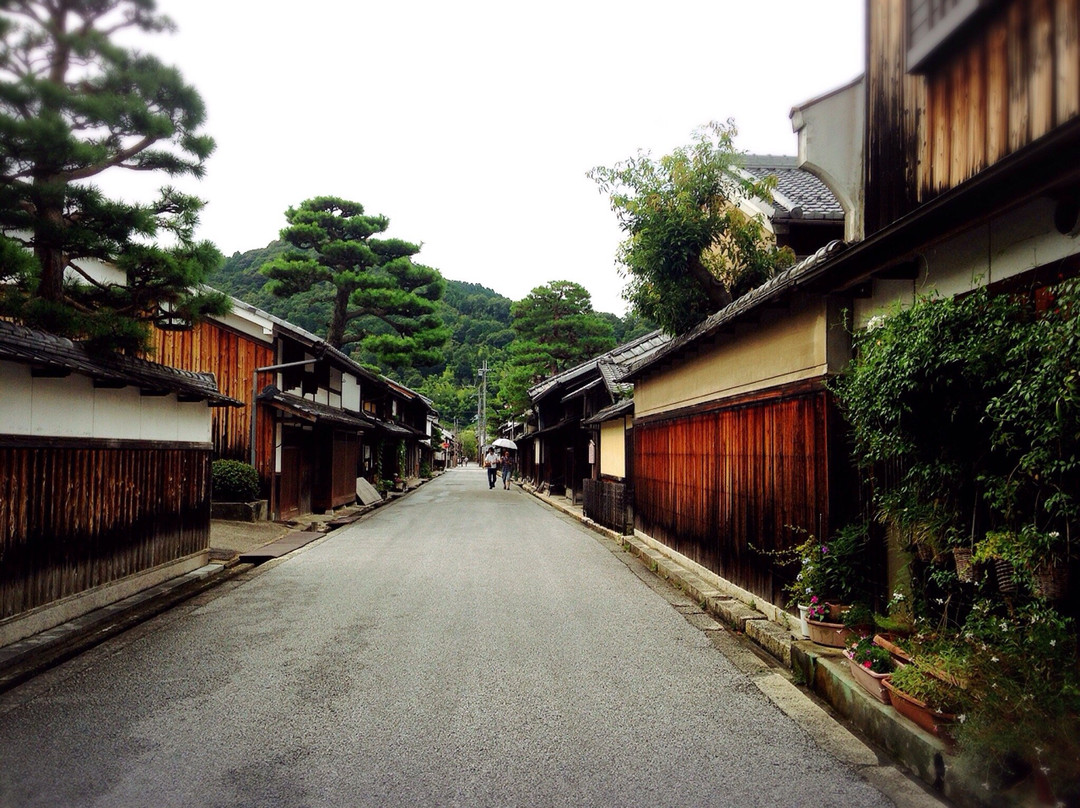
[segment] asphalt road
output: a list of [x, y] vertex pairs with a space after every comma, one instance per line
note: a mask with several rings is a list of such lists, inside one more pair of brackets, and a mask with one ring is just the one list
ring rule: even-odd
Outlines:
[[0, 697], [0, 806], [275, 806], [738, 806], [881, 806], [893, 803], [811, 739], [665, 597], [644, 581], [610, 544], [516, 488], [488, 490], [482, 469], [453, 470], [391, 506], [289, 557], [224, 585]]

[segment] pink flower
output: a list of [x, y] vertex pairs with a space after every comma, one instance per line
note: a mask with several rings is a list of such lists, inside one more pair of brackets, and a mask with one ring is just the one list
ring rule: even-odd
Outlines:
[[815, 595], [813, 595], [810, 600], [811, 604], [816, 604], [818, 601], [818, 597]]
[[862, 663], [863, 667], [869, 670], [872, 666], [872, 663], [868, 660]]

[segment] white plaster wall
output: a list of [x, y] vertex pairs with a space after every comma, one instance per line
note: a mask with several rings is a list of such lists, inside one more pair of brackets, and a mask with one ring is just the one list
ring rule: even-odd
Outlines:
[[626, 474], [625, 462], [626, 418], [620, 418], [612, 421], [604, 422], [600, 425], [600, 473], [616, 477], [624, 478]]
[[863, 172], [864, 84], [861, 78], [832, 92], [807, 102], [791, 111], [792, 126], [798, 137], [799, 166], [811, 171], [825, 182], [839, 199], [845, 211], [845, 240], [860, 240], [863, 236]]
[[819, 298], [802, 302], [801, 306], [783, 314], [773, 314], [716, 346], [666, 367], [662, 371], [635, 382], [634, 392], [635, 414], [637, 418], [803, 380], [822, 377], [827, 371], [828, 314], [825, 302]]
[[361, 411], [361, 386], [358, 378], [348, 374], [344, 374], [342, 381], [341, 407], [356, 412]]
[[29, 366], [0, 360], [0, 433], [26, 435], [31, 434], [32, 381]]
[[211, 418], [207, 402], [179, 402], [176, 396], [141, 396], [137, 388], [96, 389], [88, 377], [74, 375], [62, 378], [33, 378], [27, 365], [0, 361], [0, 433], [14, 435], [119, 440], [142, 440], [208, 444], [211, 439]]

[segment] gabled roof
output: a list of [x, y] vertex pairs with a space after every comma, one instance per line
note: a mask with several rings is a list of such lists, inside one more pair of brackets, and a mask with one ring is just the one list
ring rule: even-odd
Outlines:
[[763, 180], [770, 176], [777, 177], [777, 186], [774, 192], [774, 199], [769, 205], [774, 212], [769, 218], [776, 219], [830, 220], [842, 221], [845, 214], [840, 202], [826, 184], [818, 177], [809, 171], [799, 167], [795, 156], [747, 155], [743, 158], [742, 171], [757, 180]]
[[528, 391], [530, 398], [535, 402], [554, 390], [566, 387], [581, 379], [591, 372], [598, 371], [609, 391], [616, 398], [628, 392], [628, 388], [617, 380], [627, 364], [646, 356], [671, 339], [659, 329], [636, 339], [618, 346], [603, 354], [585, 361], [567, 370], [543, 380]]
[[206, 400], [213, 406], [243, 406], [242, 402], [219, 393], [217, 383], [213, 374], [178, 369], [139, 358], [122, 355], [102, 358], [88, 354], [84, 346], [72, 340], [5, 321], [0, 321], [0, 358], [61, 374], [76, 373], [110, 385], [139, 387], [141, 390], [174, 393], [183, 400]]

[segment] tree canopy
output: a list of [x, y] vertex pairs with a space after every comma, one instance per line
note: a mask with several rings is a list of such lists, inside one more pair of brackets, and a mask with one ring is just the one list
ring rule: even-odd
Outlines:
[[630, 279], [623, 294], [639, 313], [673, 334], [686, 331], [742, 294], [768, 279], [777, 269], [794, 261], [790, 250], [776, 248], [758, 219], [745, 216], [738, 208], [738, 199], [755, 196], [771, 200], [772, 183], [745, 179], [735, 171], [740, 157], [733, 144], [736, 131], [733, 122], [713, 122], [695, 132], [693, 143], [657, 160], [644, 153], [610, 167], [596, 167], [588, 174], [610, 198], [611, 205], [627, 238], [620, 247], [619, 259]]
[[[152, 322], [188, 321], [228, 309], [224, 296], [201, 291], [198, 286], [222, 259], [213, 245], [193, 239], [202, 201], [171, 188], [163, 188], [156, 202], [132, 204], [108, 198], [89, 181], [110, 170], [201, 176], [215, 142], [200, 131], [205, 117], [203, 101], [175, 68], [165, 66], [154, 56], [117, 46], [113, 35], [128, 28], [150, 33], [172, 30], [171, 20], [155, 13], [154, 0], [24, 0], [0, 5], [0, 190], [1, 314], [67, 336], [87, 340], [89, 347], [105, 351], [146, 349]], [[120, 274], [109, 277], [86, 268], [93, 259], [115, 264]]]
[[509, 345], [509, 357], [501, 382], [499, 396], [503, 404], [514, 412], [528, 406], [527, 390], [545, 377], [559, 373], [591, 357], [613, 348], [615, 343], [611, 321], [593, 311], [590, 293], [578, 283], [563, 280], [535, 288], [527, 297], [511, 305], [512, 327], [516, 337]]
[[325, 325], [326, 341], [337, 349], [356, 344], [375, 355], [381, 365], [387, 368], [430, 364], [437, 361], [449, 334], [438, 314], [438, 303], [446, 285], [437, 270], [413, 262], [412, 257], [420, 251], [418, 245], [398, 239], [374, 238], [390, 226], [386, 216], [365, 214], [362, 204], [330, 196], [312, 198], [285, 212], [289, 226], [281, 231], [281, 238], [294, 248], [266, 263], [260, 271], [272, 280], [271, 289], [278, 296], [310, 295], [313, 303], [330, 304], [330, 320]]

